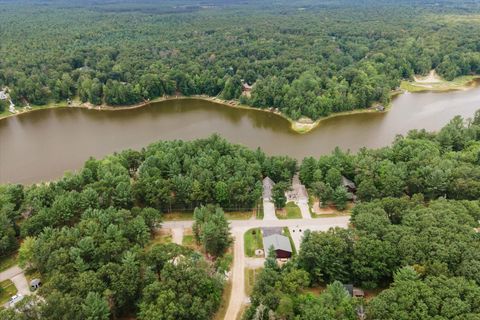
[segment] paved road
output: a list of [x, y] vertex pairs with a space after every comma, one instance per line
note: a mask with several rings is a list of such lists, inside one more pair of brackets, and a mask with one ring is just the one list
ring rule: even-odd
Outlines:
[[[244, 272], [246, 265], [246, 259], [244, 255], [244, 245], [243, 236], [246, 231], [251, 228], [264, 227], [289, 227], [290, 230], [296, 230], [297, 235], [291, 237], [296, 240], [295, 244], [299, 249], [299, 242], [301, 238], [297, 236], [299, 230], [311, 229], [312, 230], [327, 230], [333, 227], [340, 227], [344, 228], [348, 227], [350, 217], [346, 216], [334, 217], [313, 219], [305, 220], [307, 219], [267, 220], [231, 220], [230, 224], [233, 236], [235, 240], [234, 245], [234, 258], [232, 270], [232, 291], [225, 319], [230, 320], [236, 319], [243, 305], [248, 299], [245, 290], [245, 276]], [[162, 228], [180, 229], [192, 227], [194, 221], [167, 221], [162, 224]]]
[[[302, 219], [268, 220], [229, 220], [232, 232], [237, 228], [243, 228], [280, 227], [305, 227], [309, 228], [324, 227], [328, 228], [333, 227], [341, 227], [346, 228], [348, 225], [350, 217], [348, 216], [342, 216], [338, 217], [329, 217], [306, 220]], [[193, 224], [193, 221], [167, 221], [162, 223], [162, 228], [191, 228]]]

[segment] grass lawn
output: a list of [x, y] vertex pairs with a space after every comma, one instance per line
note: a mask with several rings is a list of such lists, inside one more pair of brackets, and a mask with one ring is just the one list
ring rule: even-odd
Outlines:
[[177, 221], [194, 220], [193, 217], [193, 211], [191, 212], [178, 212], [164, 213], [163, 216], [163, 220], [166, 221]]
[[263, 269], [262, 268], [254, 269], [246, 268], [245, 271], [245, 292], [249, 297], [253, 291], [254, 286], [258, 276]]
[[17, 264], [17, 255], [15, 252], [14, 254], [0, 258], [0, 272], [1, 272]]
[[255, 257], [255, 250], [259, 249], [263, 249], [263, 239], [260, 228], [255, 228], [247, 231], [244, 235], [244, 241], [245, 255], [248, 257]]
[[223, 291], [221, 304], [214, 317], [213, 320], [224, 320], [225, 318], [226, 312], [228, 308], [229, 303], [232, 290], [232, 282], [228, 281], [225, 286]]
[[347, 203], [347, 207], [344, 211], [340, 211], [333, 205], [329, 205], [322, 207], [318, 207], [318, 202], [317, 200], [313, 198], [313, 199], [308, 201], [312, 203], [310, 207], [311, 217], [314, 218], [325, 218], [334, 217], [347, 216], [351, 215], [352, 208], [356, 205], [352, 202]]
[[296, 255], [297, 253], [297, 251], [294, 243], [289, 230], [288, 227], [284, 227], [283, 230], [283, 234], [287, 237], [289, 238], [290, 244], [292, 248], [292, 255]]
[[229, 220], [246, 220], [250, 219], [253, 215], [253, 210], [251, 211], [243, 211], [225, 212], [225, 217]]
[[[164, 221], [181, 221], [194, 220], [194, 213], [192, 212], [173, 212], [169, 213], [164, 213], [163, 218]], [[250, 219], [253, 215], [253, 211], [235, 211], [231, 212], [225, 212], [225, 217], [229, 220], [246, 220]]]
[[300, 209], [294, 202], [288, 202], [285, 207], [284, 210], [280, 211], [276, 211], [276, 215], [278, 219], [301, 219], [302, 217]]
[[161, 232], [156, 232], [153, 239], [149, 242], [145, 248], [147, 251], [151, 249], [154, 245], [161, 244], [171, 243], [172, 241], [172, 236], [170, 233], [166, 234]]
[[194, 235], [184, 235], [182, 241], [182, 245], [189, 247], [192, 247], [196, 245], [195, 239]]
[[10, 298], [17, 293], [17, 290], [15, 286], [11, 280], [7, 280], [0, 282], [0, 288], [1, 286], [0, 295], [0, 305], [7, 303]]

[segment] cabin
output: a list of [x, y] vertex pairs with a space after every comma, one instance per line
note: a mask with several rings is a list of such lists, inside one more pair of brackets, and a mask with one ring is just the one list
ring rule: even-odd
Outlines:
[[275, 182], [271, 179], [269, 177], [265, 177], [263, 180], [263, 193], [262, 193], [264, 202], [265, 201], [272, 201], [272, 191], [275, 184]]
[[355, 183], [344, 176], [342, 176], [342, 184], [347, 190], [349, 192], [353, 194], [356, 193], [357, 188], [356, 187]]
[[292, 249], [289, 238], [285, 236], [277, 234], [272, 235], [263, 238], [263, 244], [267, 253], [271, 247], [275, 251], [277, 259], [291, 258], [292, 254]]
[[378, 105], [376, 108], [377, 111], [381, 111], [381, 112], [385, 111], [385, 107], [382, 105]]
[[356, 288], [352, 285], [354, 284], [345, 284], [343, 285], [345, 289], [349, 294], [352, 297], [359, 298], [363, 298], [365, 295], [363, 290], [358, 288]]

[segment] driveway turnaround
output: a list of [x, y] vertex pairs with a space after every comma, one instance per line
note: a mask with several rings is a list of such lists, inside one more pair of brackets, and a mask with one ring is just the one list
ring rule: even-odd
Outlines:
[[[21, 294], [25, 296], [31, 294], [28, 282], [24, 274], [24, 271], [18, 266], [14, 266], [0, 273], [0, 281], [11, 280], [17, 289], [17, 294]], [[4, 307], [8, 307], [8, 302], [6, 306]]]

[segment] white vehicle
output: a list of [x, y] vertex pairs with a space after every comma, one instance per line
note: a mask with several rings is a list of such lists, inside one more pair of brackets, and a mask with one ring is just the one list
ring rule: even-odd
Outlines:
[[17, 303], [24, 299], [24, 296], [21, 294], [17, 294], [13, 296], [12, 296], [9, 301], [9, 305], [10, 307], [14, 307]]

